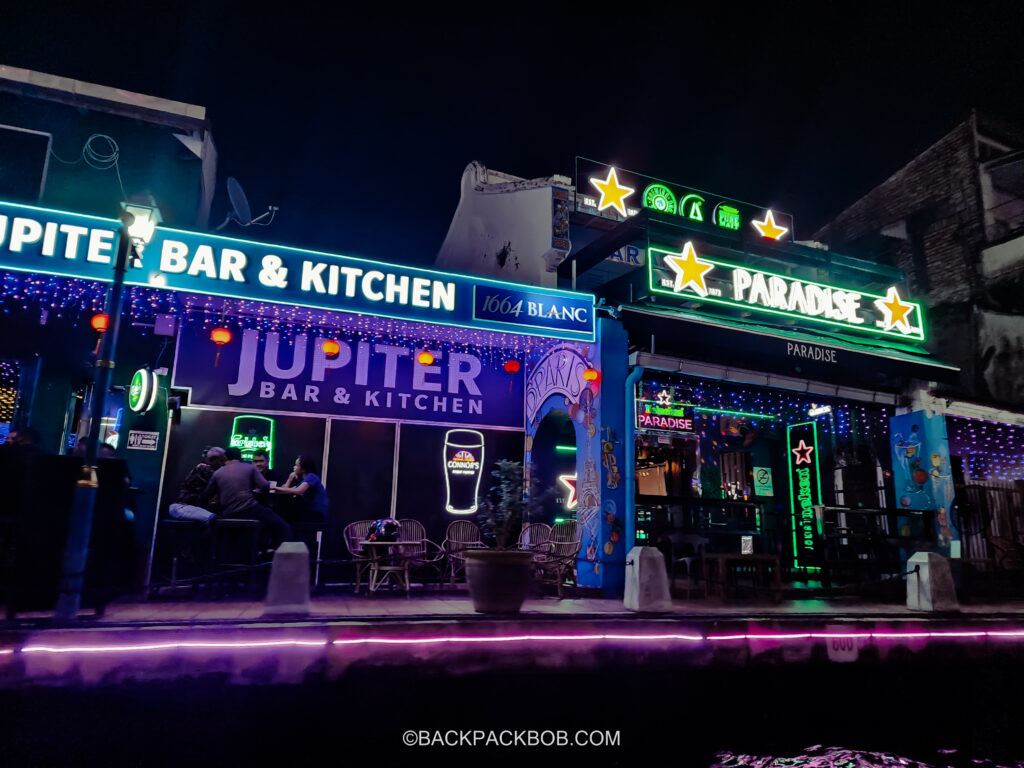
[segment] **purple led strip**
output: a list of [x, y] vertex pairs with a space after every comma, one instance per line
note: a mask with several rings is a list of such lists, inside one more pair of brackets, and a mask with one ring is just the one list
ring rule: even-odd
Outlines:
[[735, 641], [766, 641], [848, 639], [879, 640], [936, 639], [976, 639], [991, 638], [1024, 639], [1024, 629], [1002, 630], [835, 632], [764, 632], [708, 635], [667, 633], [634, 633], [527, 634], [486, 636], [469, 635], [392, 637], [377, 636], [312, 640], [291, 638], [276, 640], [244, 641], [198, 641], [189, 640], [132, 644], [55, 646], [41, 645], [28, 645], [18, 649], [12, 648], [0, 649], [0, 655], [11, 655], [16, 652], [52, 654], [73, 653], [107, 653], [176, 650], [243, 650], [285, 648], [324, 648], [328, 646], [389, 645], [488, 644], [499, 644], [521, 642], [571, 642], [590, 641], [711, 643]]

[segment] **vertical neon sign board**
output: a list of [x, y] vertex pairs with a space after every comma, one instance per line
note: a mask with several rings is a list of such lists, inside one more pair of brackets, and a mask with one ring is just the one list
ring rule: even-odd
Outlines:
[[480, 431], [464, 429], [453, 429], [446, 433], [443, 456], [446, 491], [445, 510], [451, 514], [466, 515], [475, 513], [479, 505], [479, 488], [484, 458], [484, 436]]
[[787, 448], [791, 510], [793, 516], [794, 566], [799, 567], [815, 567], [821, 565], [821, 531], [814, 507], [822, 504], [822, 498], [816, 422], [808, 422], [787, 426]]
[[274, 420], [268, 417], [252, 415], [234, 417], [229, 446], [240, 449], [244, 461], [251, 462], [254, 452], [258, 449], [266, 450], [268, 455], [268, 467], [273, 467], [274, 425]]

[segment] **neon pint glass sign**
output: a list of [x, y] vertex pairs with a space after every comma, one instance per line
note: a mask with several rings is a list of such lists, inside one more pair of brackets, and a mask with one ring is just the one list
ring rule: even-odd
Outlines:
[[451, 514], [466, 515], [475, 513], [478, 508], [479, 489], [484, 457], [484, 436], [480, 431], [463, 429], [453, 429], [446, 433], [443, 456], [446, 491], [445, 510]]
[[268, 455], [268, 467], [272, 467], [274, 439], [274, 420], [268, 417], [252, 415], [234, 417], [229, 446], [240, 449], [244, 461], [251, 462], [254, 452], [261, 449], [266, 451]]

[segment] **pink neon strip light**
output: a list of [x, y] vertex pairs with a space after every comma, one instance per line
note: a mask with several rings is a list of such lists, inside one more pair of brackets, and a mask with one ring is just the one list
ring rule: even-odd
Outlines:
[[[435, 636], [391, 637], [375, 636], [316, 640], [289, 639], [253, 641], [180, 641], [132, 644], [63, 646], [29, 645], [20, 649], [20, 653], [102, 653], [216, 649], [240, 650], [286, 648], [323, 648], [329, 646], [388, 645], [433, 645], [455, 643], [478, 644], [499, 644], [521, 642], [568, 642], [591, 641], [715, 643], [719, 642], [847, 639], [880, 640], [937, 639], [1024, 639], [1024, 629], [1001, 630], [870, 632], [809, 632], [805, 633], [763, 632], [711, 635], [666, 633], [656, 634], [595, 633], [591, 634], [531, 634], [488, 636]], [[15, 649], [0, 649], [0, 655], [15, 654]]]
[[185, 641], [127, 645], [63, 646], [26, 646], [21, 649], [21, 653], [90, 653], [147, 651], [175, 649], [253, 649], [295, 647], [323, 647], [327, 645], [327, 640], [308, 641], [304, 640], [272, 640], [268, 641], [227, 642], [223, 641]]

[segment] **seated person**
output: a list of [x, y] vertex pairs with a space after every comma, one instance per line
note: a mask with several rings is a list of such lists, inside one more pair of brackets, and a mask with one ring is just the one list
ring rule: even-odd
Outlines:
[[302, 517], [312, 522], [324, 521], [328, 518], [329, 506], [329, 498], [320, 478], [315, 473], [317, 469], [316, 461], [309, 455], [300, 455], [294, 466], [294, 470], [287, 480], [284, 485], [276, 488], [277, 493], [300, 497], [303, 509]]
[[225, 449], [213, 447], [207, 450], [205, 454], [205, 461], [200, 463], [189, 472], [182, 484], [176, 501], [169, 506], [169, 516], [174, 519], [191, 520], [207, 523], [216, 518], [216, 514], [203, 507], [200, 503], [200, 498], [216, 471], [225, 465]]
[[[264, 449], [258, 449], [253, 452], [252, 460], [252, 464], [272, 487], [279, 486], [283, 484], [285, 478], [278, 470], [269, 468], [270, 461], [268, 452]], [[270, 493], [266, 492], [259, 495], [260, 503], [270, 506]]]
[[290, 525], [272, 510], [260, 503], [256, 496], [269, 488], [268, 483], [253, 465], [241, 462], [241, 451], [235, 447], [229, 447], [224, 451], [226, 463], [214, 473], [200, 497], [201, 505], [214, 496], [218, 496], [222, 515], [226, 517], [249, 518], [256, 519], [263, 523], [271, 534], [271, 546], [275, 547], [283, 541], [292, 541], [292, 530]]

